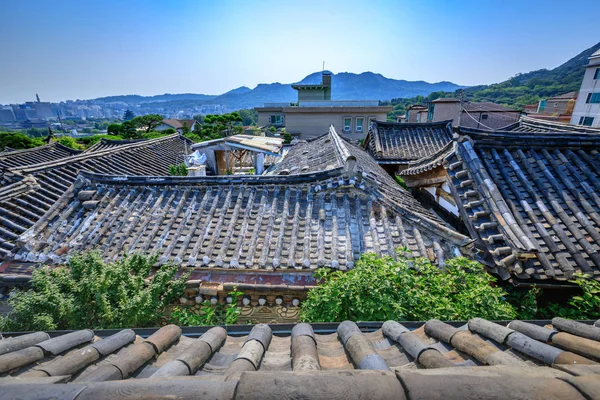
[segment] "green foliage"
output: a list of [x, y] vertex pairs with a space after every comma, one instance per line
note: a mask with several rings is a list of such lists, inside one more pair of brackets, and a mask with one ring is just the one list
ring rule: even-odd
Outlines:
[[394, 176], [394, 177], [396, 181], [399, 185], [405, 189], [409, 189], [408, 188], [405, 182], [401, 176], [397, 175]]
[[129, 109], [125, 111], [124, 115], [123, 120], [126, 121], [132, 120], [135, 116], [135, 114]]
[[130, 121], [126, 121], [121, 124], [121, 128], [120, 135], [121, 136], [125, 139], [141, 139], [143, 134], [142, 131], [138, 131], [136, 125], [133, 120], [128, 120]]
[[150, 131], [152, 132], [144, 133], [142, 136], [143, 139], [153, 139], [163, 137], [168, 135], [169, 134], [164, 132], [166, 131], [159, 131], [161, 132], [154, 131]]
[[79, 141], [81, 143], [87, 148], [88, 148], [97, 143], [102, 139], [111, 140], [124, 140], [121, 136], [104, 134], [100, 134], [100, 135], [89, 136], [80, 138]]
[[163, 120], [163, 116], [156, 114], [149, 114], [135, 117], [130, 121], [135, 125], [135, 127], [143, 130], [148, 133], [161, 124]]
[[171, 176], [186, 176], [188, 175], [188, 171], [186, 165], [183, 163], [179, 164], [169, 166], [169, 172]]
[[120, 135], [122, 128], [121, 124], [112, 123], [114, 124], [110, 124], [107, 128], [107, 133], [113, 135]]
[[177, 130], [173, 128], [168, 128], [161, 131], [164, 135], [169, 135], [177, 133]]
[[269, 129], [270, 132], [272, 133], [276, 133], [277, 130], [276, 129], [274, 126], [270, 126]]
[[83, 150], [84, 146], [78, 143], [73, 137], [67, 136], [63, 136], [56, 138], [56, 141], [61, 144], [76, 150]]
[[15, 149], [25, 149], [37, 147], [45, 144], [42, 139], [38, 138], [32, 138], [26, 135], [21, 133], [11, 132], [0, 132], [0, 151], [3, 151], [5, 147], [9, 147]]
[[258, 121], [258, 114], [256, 110], [252, 109], [241, 109], [243, 110], [238, 110], [237, 112], [241, 117], [242, 121], [241, 121], [243, 125], [248, 126], [253, 126], [257, 125]]
[[483, 271], [482, 265], [459, 256], [446, 262], [446, 272], [441, 271], [424, 258], [412, 259], [399, 252], [396, 261], [390, 257], [379, 257], [371, 253], [363, 254], [354, 269], [346, 272], [338, 271], [332, 272], [327, 269], [319, 269], [316, 273], [317, 278], [322, 280], [322, 284], [309, 291], [307, 300], [302, 304], [301, 317], [302, 321], [340, 321], [348, 319], [353, 321], [424, 320], [435, 318], [443, 320], [465, 320], [475, 317], [479, 317], [493, 320], [513, 318], [516, 314], [512, 305], [504, 300], [505, 292], [502, 288], [489, 285], [496, 279]]
[[31, 290], [18, 292], [9, 300], [12, 310], [8, 316], [0, 319], [0, 331], [5, 330], [17, 331], [71, 329], [100, 329], [134, 327], [157, 326], [165, 307], [183, 293], [188, 274], [176, 279], [178, 267], [174, 265], [164, 265], [158, 268], [154, 274], [150, 276], [156, 261], [156, 257], [147, 257], [137, 254], [125, 256], [121, 261], [106, 263], [98, 252], [88, 252], [75, 255], [70, 258], [68, 266], [55, 268], [41, 268], [33, 271]]
[[284, 131], [283, 134], [283, 143], [286, 144], [290, 144], [292, 142], [293, 138], [291, 134], [286, 131]]
[[237, 304], [242, 294], [235, 286], [233, 291], [229, 292], [232, 301], [226, 305], [219, 303], [214, 306], [207, 299], [203, 302], [199, 313], [195, 313], [190, 308], [184, 307], [175, 307], [171, 316], [172, 322], [180, 326], [193, 326], [216, 325], [232, 325], [237, 323], [241, 310]]

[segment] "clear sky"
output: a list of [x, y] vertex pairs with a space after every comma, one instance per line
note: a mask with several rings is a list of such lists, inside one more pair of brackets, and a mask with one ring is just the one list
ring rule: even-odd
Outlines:
[[243, 85], [253, 88], [259, 83], [294, 82], [324, 66], [335, 73], [373, 71], [395, 79], [455, 82], [464, 85], [486, 84], [502, 81], [517, 73], [542, 68], [554, 68], [600, 40], [600, 23], [598, 19], [598, 0], [551, 1], [523, 0], [397, 1], [311, 0], [297, 1], [173, 0], [167, 1], [108, 0], [0, 0], [0, 104], [33, 100], [38, 92], [43, 102], [124, 94], [200, 93], [218, 94]]

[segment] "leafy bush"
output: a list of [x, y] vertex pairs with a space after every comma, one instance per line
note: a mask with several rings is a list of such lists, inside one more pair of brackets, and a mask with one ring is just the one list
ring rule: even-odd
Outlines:
[[290, 144], [292, 142], [293, 138], [291, 134], [286, 131], [286, 132], [283, 133], [283, 143], [286, 144]]
[[241, 310], [237, 303], [243, 293], [237, 290], [236, 286], [233, 291], [229, 292], [232, 302], [225, 305], [220, 303], [214, 306], [207, 299], [203, 302], [199, 313], [194, 313], [192, 309], [186, 307], [182, 308], [178, 307], [174, 308], [171, 318], [173, 323], [182, 326], [224, 325], [231, 325], [236, 324]]
[[78, 143], [73, 137], [67, 136], [62, 136], [57, 138], [56, 137], [56, 141], [61, 144], [67, 147], [77, 150], [83, 150], [84, 146]]
[[90, 147], [95, 144], [99, 142], [103, 139], [110, 140], [122, 140], [124, 139], [120, 136], [116, 135], [104, 134], [98, 134], [100, 135], [89, 136], [80, 138], [79, 141], [80, 143], [84, 144], [86, 148]]
[[98, 252], [88, 252], [75, 255], [70, 258], [68, 266], [55, 268], [41, 268], [33, 271], [31, 288], [27, 291], [18, 291], [10, 298], [9, 303], [13, 309], [8, 316], [0, 319], [0, 331], [46, 330], [67, 329], [97, 329], [154, 326], [158, 324], [165, 307], [183, 293], [188, 274], [176, 279], [178, 267], [174, 265], [163, 265], [150, 277], [156, 258], [136, 254], [127, 256], [119, 261], [106, 263]]
[[566, 303], [553, 301], [541, 306], [542, 290], [538, 288], [534, 287], [527, 291], [520, 291], [516, 289], [509, 290], [508, 300], [513, 303], [517, 311], [517, 318], [522, 319], [550, 319], [554, 317], [561, 317], [570, 319], [585, 320], [591, 320], [600, 319], [600, 282], [587, 275], [579, 273], [570, 282], [575, 284], [580, 288], [580, 293], [571, 297]]
[[169, 135], [163, 131], [159, 132], [155, 131], [150, 131], [152, 132], [144, 133], [142, 136], [143, 139], [153, 139], [163, 137]]
[[179, 164], [173, 165], [169, 165], [169, 172], [171, 176], [187, 176], [188, 174], [187, 166], [183, 163]]
[[425, 320], [433, 318], [444, 320], [465, 320], [475, 317], [479, 317], [493, 320], [514, 318], [516, 314], [514, 307], [503, 298], [507, 294], [502, 288], [490, 285], [496, 279], [483, 271], [482, 265], [463, 257], [458, 257], [447, 261], [445, 273], [425, 259], [412, 259], [399, 252], [397, 260], [387, 257], [379, 257], [371, 253], [364, 254], [356, 264], [355, 268], [347, 272], [337, 271], [331, 272], [327, 269], [316, 270], [316, 277], [324, 282], [309, 292], [307, 300], [301, 305], [301, 319], [308, 322], [353, 320], [358, 321], [410, 320]]
[[41, 138], [32, 138], [26, 135], [21, 133], [11, 132], [0, 132], [0, 151], [4, 151], [4, 147], [9, 147], [15, 149], [25, 149], [37, 147], [45, 144]]
[[405, 182], [401, 176], [395, 175], [395, 179], [398, 184], [405, 189], [409, 189], [408, 188]]

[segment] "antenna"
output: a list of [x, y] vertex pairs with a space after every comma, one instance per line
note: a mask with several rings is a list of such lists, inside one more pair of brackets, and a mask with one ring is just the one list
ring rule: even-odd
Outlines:
[[325, 65], [325, 61], [323, 61], [322, 73], [323, 71], [324, 73]]
[[40, 103], [41, 102], [38, 94], [36, 94], [37, 102]]

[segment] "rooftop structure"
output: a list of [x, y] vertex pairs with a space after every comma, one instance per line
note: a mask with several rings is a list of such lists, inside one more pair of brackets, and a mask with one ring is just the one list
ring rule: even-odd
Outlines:
[[298, 100], [297, 104], [283, 103], [265, 103], [264, 107], [254, 108], [258, 113], [258, 126], [272, 126], [278, 128], [285, 128], [287, 132], [298, 136], [302, 139], [310, 139], [320, 136], [327, 131], [331, 124], [348, 138], [357, 140], [364, 138], [369, 125], [372, 120], [385, 120], [388, 112], [392, 110], [392, 106], [379, 106], [378, 101], [331, 101], [331, 73], [323, 72], [321, 84], [293, 85], [291, 86], [298, 91]]
[[27, 398], [93, 399], [100, 398], [190, 398], [252, 399], [311, 398], [390, 399], [484, 399], [534, 398], [583, 400], [599, 398], [600, 324], [584, 323], [557, 318], [551, 321], [496, 323], [475, 317], [466, 324], [446, 323], [437, 320], [403, 324], [396, 322], [358, 324], [348, 321], [338, 324], [254, 325], [223, 327], [181, 328], [171, 325], [156, 329], [108, 331], [38, 332], [0, 340], [0, 399]]
[[374, 121], [369, 128], [369, 132], [364, 141], [364, 147], [375, 159], [379, 164], [387, 166], [386, 170], [393, 173], [403, 170], [409, 163], [434, 154], [447, 145], [452, 139], [452, 130], [451, 121], [444, 121], [433, 123], [395, 123]]
[[454, 127], [458, 126], [479, 129], [498, 129], [518, 121], [521, 113], [520, 111], [508, 108], [498, 104], [490, 102], [474, 102], [464, 101], [454, 98], [442, 98], [434, 100], [430, 104], [428, 122], [437, 122], [451, 120]]
[[[47, 211], [56, 209], [58, 201], [66, 192], [70, 192], [79, 172], [84, 171], [120, 175], [169, 175], [169, 165], [182, 162], [186, 148], [191, 144], [184, 138], [176, 134], [157, 139], [130, 143], [78, 154], [65, 150], [62, 146], [53, 144], [29, 151], [5, 153], [0, 157], [8, 167], [2, 169], [2, 187], [0, 193], [0, 259], [10, 255], [17, 237], [35, 224]], [[47, 156], [55, 151], [71, 154], [67, 157], [57, 159]], [[24, 157], [35, 153], [35, 158]], [[49, 159], [41, 163], [34, 163], [43, 159]]]

